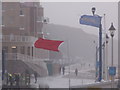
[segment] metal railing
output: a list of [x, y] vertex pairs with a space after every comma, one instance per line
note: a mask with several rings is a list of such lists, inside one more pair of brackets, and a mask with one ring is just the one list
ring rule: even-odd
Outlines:
[[33, 42], [37, 40], [37, 38], [32, 36], [27, 36], [13, 35], [2, 35], [2, 42]]
[[[5, 59], [8, 60], [21, 60], [25, 62], [29, 62], [37, 64], [37, 63], [42, 62], [49, 62], [61, 64], [61, 60], [51, 59], [45, 58], [43, 59], [32, 56], [27, 55], [18, 53], [6, 53], [5, 55]], [[67, 60], [62, 60], [62, 63], [64, 61], [64, 64], [68, 64], [68, 61]]]
[[56, 59], [52, 59], [44, 58], [43, 59], [32, 56], [27, 55], [18, 53], [6, 53], [5, 55], [5, 59], [8, 60], [20, 60], [24, 62], [30, 62], [36, 64], [40, 63], [39, 64], [41, 63], [39, 62], [49, 62], [63, 65], [73, 64], [72, 60], [70, 61], [67, 59], [58, 59], [60, 60]]
[[8, 60], [20, 60], [26, 63], [30, 63], [28, 62], [35, 64], [45, 67], [46, 67], [45, 64], [44, 60], [46, 59], [42, 59], [34, 57], [31, 56], [18, 53], [7, 53], [5, 54], [5, 58], [6, 62]]
[[6, 60], [16, 60], [29, 61], [43, 61], [43, 59], [38, 58], [27, 55], [18, 53], [6, 53], [5, 56], [6, 54], [5, 58], [6, 56]]

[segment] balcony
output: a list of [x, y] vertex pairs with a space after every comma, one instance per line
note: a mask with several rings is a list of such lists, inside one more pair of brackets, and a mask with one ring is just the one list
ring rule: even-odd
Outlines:
[[12, 35], [2, 35], [2, 42], [33, 42], [37, 40], [37, 38], [35, 37], [30, 36], [26, 36]]

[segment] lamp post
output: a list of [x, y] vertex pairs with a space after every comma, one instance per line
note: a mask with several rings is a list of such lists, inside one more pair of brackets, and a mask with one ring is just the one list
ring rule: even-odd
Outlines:
[[[102, 78], [102, 25], [100, 20], [99, 31], [99, 76], [98, 81], [101, 82]], [[95, 14], [96, 8], [94, 6], [92, 9], [93, 17]], [[98, 16], [98, 15], [97, 14], [97, 16]]]
[[[112, 44], [111, 47], [111, 67], [113, 67], [113, 41], [114, 33], [116, 29], [114, 28], [113, 23], [111, 23], [111, 27], [109, 29], [112, 40], [111, 38], [112, 42], [110, 43]], [[111, 84], [112, 89], [114, 86], [113, 85], [114, 79], [114, 75], [111, 75], [111, 80], [112, 78], [111, 82], [112, 86]]]
[[113, 41], [114, 33], [116, 29], [114, 28], [113, 23], [111, 23], [111, 27], [109, 29], [112, 40], [112, 44], [111, 51], [112, 52], [111, 57], [112, 61], [111, 62], [111, 66], [113, 66]]

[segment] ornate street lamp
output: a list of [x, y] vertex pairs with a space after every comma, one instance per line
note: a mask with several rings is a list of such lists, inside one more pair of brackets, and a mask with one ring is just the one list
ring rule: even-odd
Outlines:
[[[111, 23], [111, 27], [109, 29], [112, 40], [111, 51], [111, 68], [115, 67], [113, 65], [113, 41], [114, 33], [116, 29], [114, 28], [113, 23]], [[111, 75], [111, 80], [112, 78], [111, 83], [111, 88], [114, 88], [114, 84], [113, 86], [114, 82], [114, 75]], [[114, 72], [116, 71], [111, 71]]]
[[109, 28], [110, 34], [112, 38], [112, 48], [111, 46], [112, 51], [110, 52], [112, 52], [111, 57], [112, 61], [111, 62], [111, 66], [113, 66], [113, 41], [114, 33], [116, 29], [114, 28], [113, 23], [111, 23], [111, 27]]

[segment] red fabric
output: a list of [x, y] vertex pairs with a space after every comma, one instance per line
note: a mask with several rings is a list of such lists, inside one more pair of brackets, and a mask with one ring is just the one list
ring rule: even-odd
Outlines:
[[34, 45], [36, 48], [40, 48], [50, 50], [59, 52], [58, 48], [59, 46], [63, 41], [49, 40], [41, 38], [37, 40], [34, 44]]

